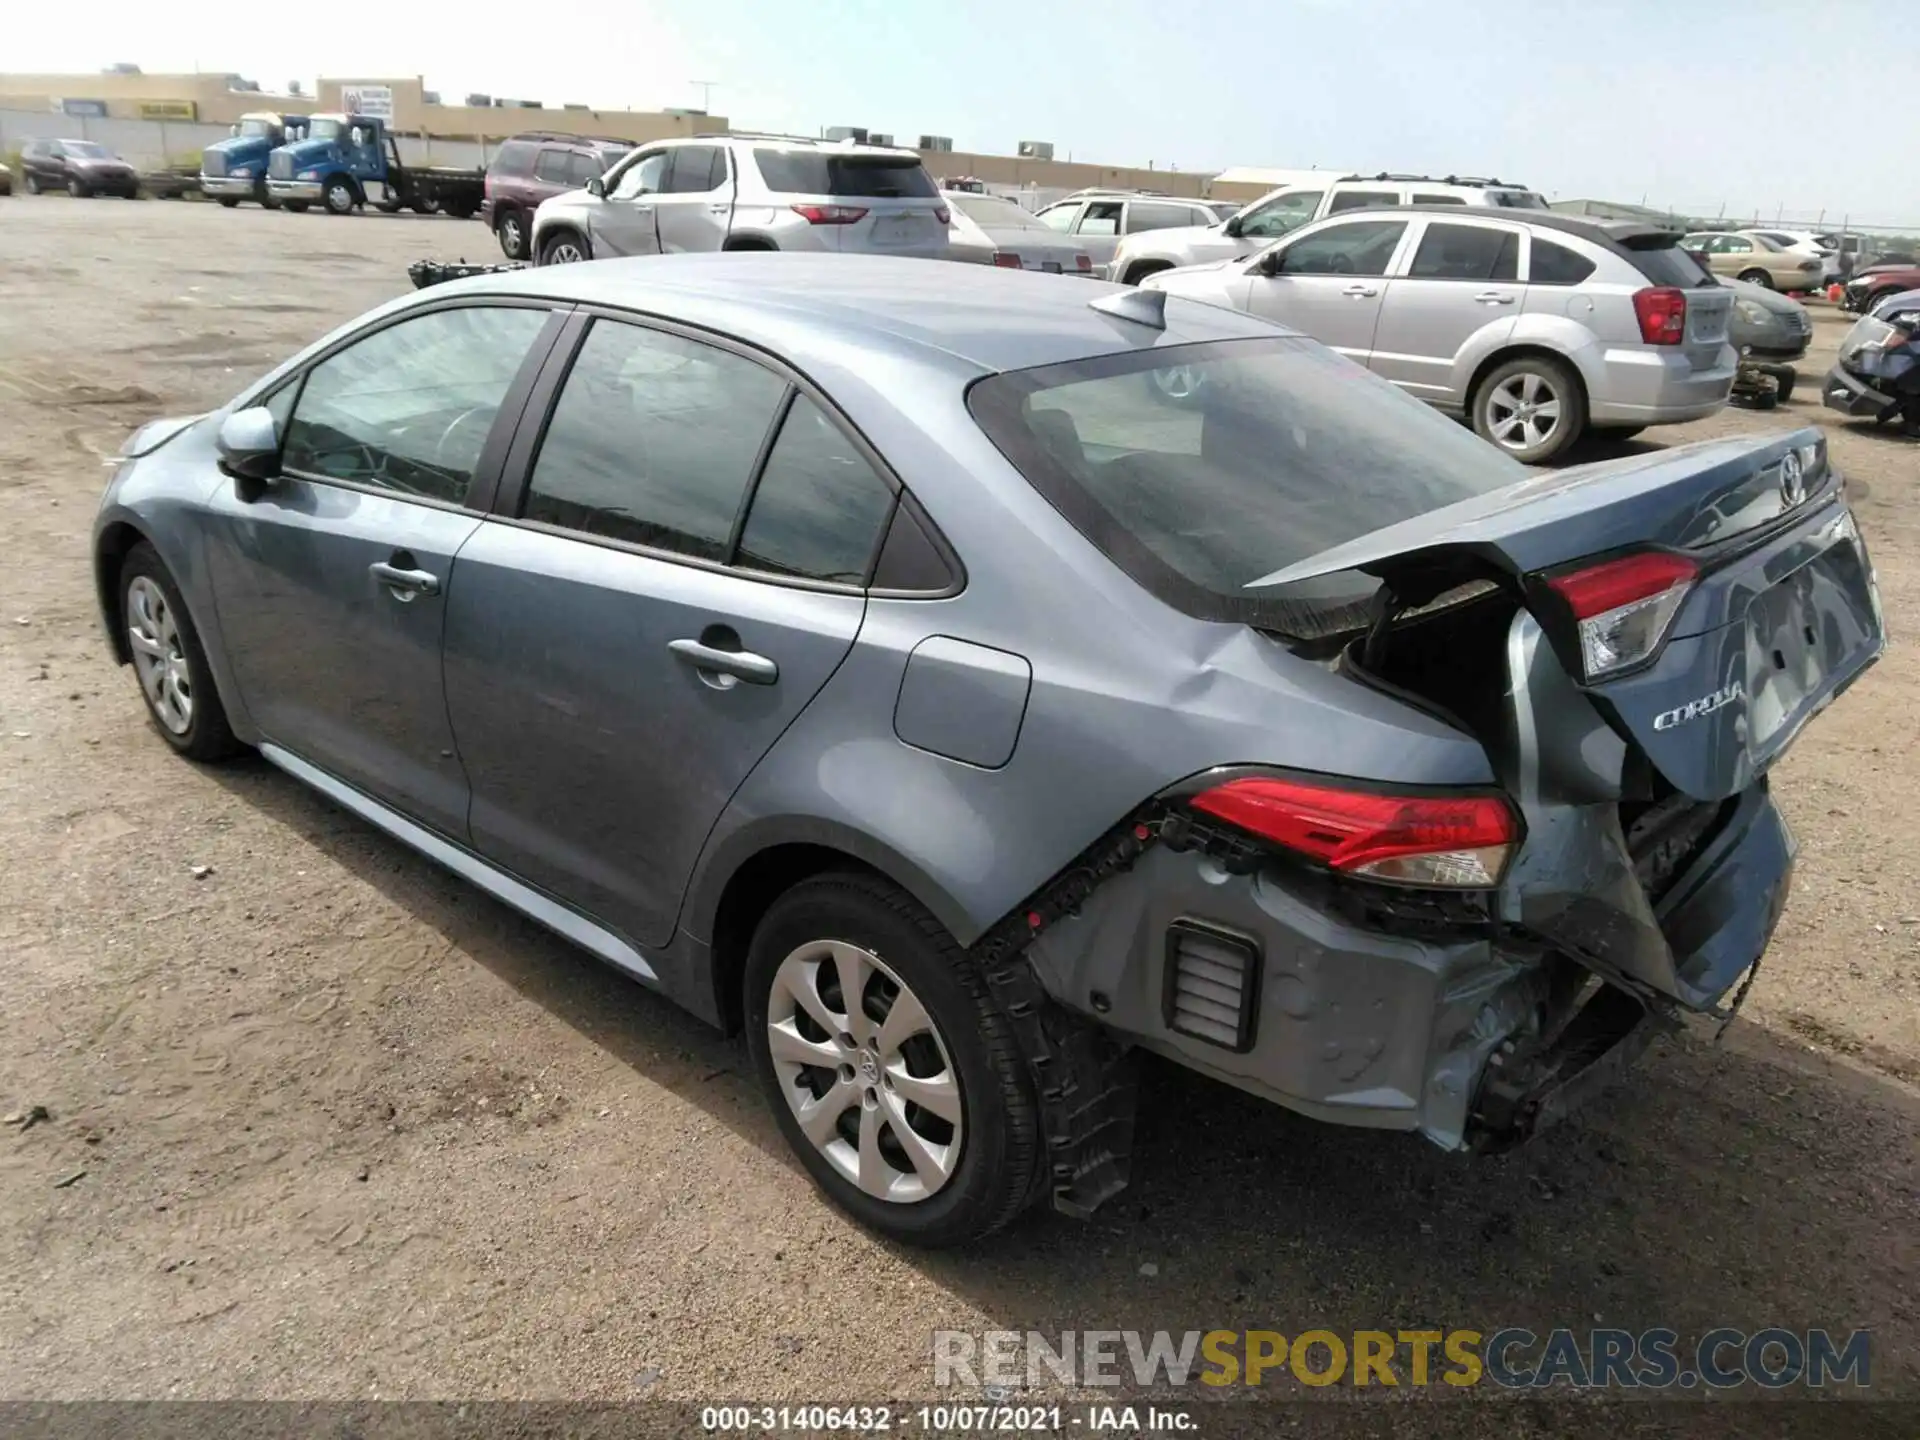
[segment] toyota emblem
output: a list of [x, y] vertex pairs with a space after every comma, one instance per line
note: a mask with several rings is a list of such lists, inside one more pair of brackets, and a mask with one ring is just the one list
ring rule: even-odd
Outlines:
[[1782, 459], [1780, 466], [1780, 491], [1785, 508], [1795, 507], [1803, 501], [1806, 495], [1803, 464], [1796, 450], [1789, 450]]

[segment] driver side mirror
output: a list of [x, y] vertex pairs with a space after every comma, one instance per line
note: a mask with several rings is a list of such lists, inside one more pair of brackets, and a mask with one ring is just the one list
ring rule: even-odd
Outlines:
[[1242, 217], [1237, 214], [1224, 221], [1223, 232], [1228, 238], [1239, 238], [1242, 234], [1244, 227]]
[[216, 440], [220, 469], [238, 479], [264, 481], [274, 478], [279, 472], [280, 443], [275, 419], [271, 411], [262, 405], [230, 413], [222, 422]]
[[606, 194], [606, 188], [603, 178], [596, 176], [589, 179], [585, 186], [586, 191], [597, 198], [604, 198]]
[[1251, 268], [1251, 273], [1262, 277], [1275, 278], [1283, 275], [1284, 252], [1279, 250], [1270, 250], [1261, 254], [1256, 260]]

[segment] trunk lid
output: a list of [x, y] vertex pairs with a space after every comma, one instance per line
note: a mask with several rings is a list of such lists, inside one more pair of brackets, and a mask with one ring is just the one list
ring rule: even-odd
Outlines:
[[[1872, 663], [1884, 649], [1884, 623], [1869, 559], [1815, 428], [1776, 437], [1718, 440], [1542, 475], [1400, 522], [1264, 576], [1247, 588], [1261, 592], [1355, 570], [1378, 579], [1407, 607], [1426, 605], [1465, 583], [1491, 580], [1518, 593], [1577, 686], [1678, 792], [1703, 802], [1728, 798], [1747, 788], [1784, 751], [1805, 723]], [[1578, 624], [1549, 579], [1590, 563], [1648, 549], [1680, 554], [1699, 569], [1652, 658], [1618, 677], [1584, 678]]]

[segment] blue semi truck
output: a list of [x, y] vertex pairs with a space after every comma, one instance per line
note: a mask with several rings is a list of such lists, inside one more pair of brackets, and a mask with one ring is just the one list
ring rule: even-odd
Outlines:
[[402, 161], [395, 137], [381, 118], [357, 114], [326, 113], [310, 116], [306, 136], [273, 149], [268, 161], [266, 187], [270, 199], [296, 211], [316, 202], [333, 214], [348, 214], [368, 203], [390, 213], [408, 207], [422, 214], [442, 212], [464, 220], [478, 213], [484, 194], [483, 170], [413, 166]]
[[[230, 130], [229, 138], [206, 147], [201, 156], [200, 185], [202, 192], [230, 208], [250, 199], [270, 208], [276, 203], [267, 190], [267, 174], [270, 153], [279, 146], [305, 138], [308, 117], [267, 112], [246, 113]], [[304, 209], [304, 204], [289, 208]]]

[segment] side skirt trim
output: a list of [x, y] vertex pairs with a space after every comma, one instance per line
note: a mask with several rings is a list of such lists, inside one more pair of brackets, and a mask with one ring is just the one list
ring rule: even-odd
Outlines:
[[531, 919], [633, 977], [657, 987], [658, 974], [640, 952], [616, 934], [471, 853], [424, 828], [335, 777], [270, 742], [260, 744], [259, 753], [278, 768]]

